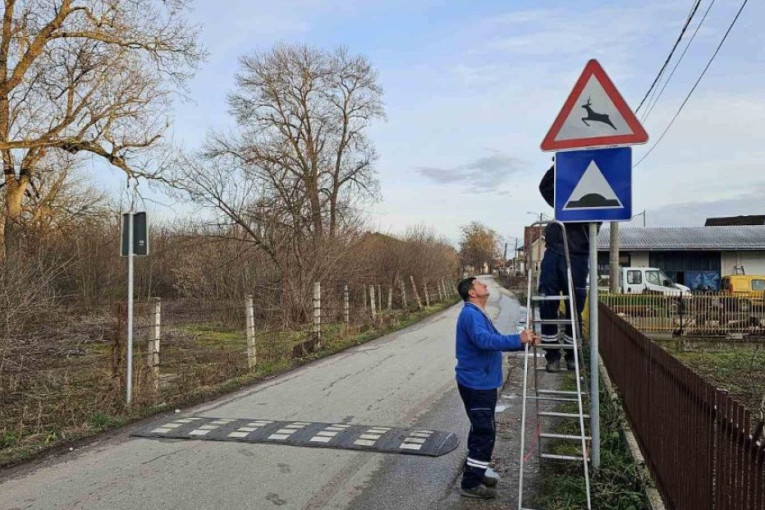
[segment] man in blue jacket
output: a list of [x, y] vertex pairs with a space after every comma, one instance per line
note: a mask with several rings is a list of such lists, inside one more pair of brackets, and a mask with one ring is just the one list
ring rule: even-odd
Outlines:
[[502, 351], [522, 350], [524, 344], [540, 344], [540, 338], [532, 331], [524, 330], [519, 334], [501, 335], [484, 310], [489, 294], [488, 285], [475, 278], [467, 278], [458, 283], [458, 291], [465, 304], [457, 320], [456, 335], [456, 378], [459, 392], [464, 404], [471, 426], [468, 438], [468, 456], [464, 465], [461, 486], [461, 496], [492, 500], [496, 495], [494, 488], [498, 479], [485, 476], [492, 455], [495, 439], [495, 408], [497, 400], [497, 390], [502, 384]]

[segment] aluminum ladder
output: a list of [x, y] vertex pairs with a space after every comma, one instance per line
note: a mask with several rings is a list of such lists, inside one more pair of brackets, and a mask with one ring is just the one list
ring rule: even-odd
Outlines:
[[[586, 433], [585, 419], [589, 419], [589, 415], [584, 413], [582, 387], [587, 387], [583, 375], [585, 371], [580, 365], [583, 361], [581, 342], [581, 334], [577, 317], [569, 250], [565, 227], [559, 220], [534, 222], [531, 227], [545, 227], [551, 224], [557, 224], [561, 229], [565, 254], [568, 295], [545, 296], [537, 295], [539, 279], [532, 260], [527, 269], [528, 278], [526, 320], [526, 329], [534, 330], [543, 324], [552, 324], [560, 327], [570, 325], [572, 330], [573, 343], [569, 344], [563, 341], [553, 344], [541, 344], [547, 347], [553, 347], [557, 349], [574, 349], [577, 353], [575, 360], [576, 391], [567, 391], [552, 389], [539, 389], [538, 372], [547, 370], [544, 366], [537, 367], [537, 352], [543, 346], [525, 346], [519, 478], [518, 510], [533, 510], [523, 506], [523, 492], [524, 470], [527, 459], [526, 446], [526, 428], [527, 404], [533, 401], [536, 414], [536, 423], [534, 437], [540, 463], [547, 460], [582, 463], [587, 499], [587, 509], [591, 510], [591, 496], [590, 489], [588, 443], [591, 439]], [[581, 445], [581, 456], [569, 455], [557, 455], [543, 452], [543, 441], [551, 439], [578, 441]], [[537, 317], [538, 306], [545, 301], [563, 302], [569, 307], [570, 319], [542, 319]], [[545, 432], [543, 424], [549, 423], [550, 419], [576, 419], [579, 425], [579, 434], [573, 435]], [[578, 406], [578, 413], [572, 413], [544, 410], [540, 410], [540, 402], [576, 402]], [[529, 358], [531, 354], [533, 361], [533, 396], [529, 394]]]

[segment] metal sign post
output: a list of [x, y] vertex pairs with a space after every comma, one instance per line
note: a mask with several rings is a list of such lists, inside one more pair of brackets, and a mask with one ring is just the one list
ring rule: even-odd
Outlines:
[[146, 212], [135, 212], [135, 202], [134, 197], [131, 201], [130, 212], [122, 214], [121, 232], [120, 237], [121, 243], [120, 254], [128, 259], [127, 321], [127, 340], [126, 401], [129, 406], [132, 400], [133, 346], [133, 332], [134, 260], [134, 256], [145, 256], [149, 255], [148, 238], [148, 225]]
[[132, 377], [133, 355], [133, 305], [134, 283], [134, 251], [133, 247], [134, 239], [134, 230], [133, 226], [134, 220], [134, 205], [131, 200], [131, 208], [128, 217], [128, 269], [127, 324], [127, 349], [126, 402], [130, 406], [132, 398]]
[[589, 223], [589, 260], [590, 272], [589, 321], [590, 356], [591, 410], [591, 464], [594, 469], [598, 469], [600, 465], [600, 418], [599, 407], [598, 334], [598, 317], [597, 254], [597, 238], [598, 234], [597, 223]]

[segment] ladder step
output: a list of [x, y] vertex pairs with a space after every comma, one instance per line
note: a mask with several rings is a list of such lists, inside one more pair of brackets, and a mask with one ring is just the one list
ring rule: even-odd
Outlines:
[[[581, 440], [581, 436], [577, 435], [558, 434], [550, 433], [540, 433], [539, 436], [543, 438], [559, 439], [574, 440]], [[585, 436], [585, 440], [591, 440], [591, 436]]]
[[545, 349], [552, 348], [569, 349], [573, 349], [576, 347], [572, 344], [560, 343], [546, 343], [542, 343], [533, 347], [538, 348]]
[[531, 323], [540, 324], [551, 324], [568, 325], [572, 325], [572, 321], [569, 319], [532, 319]]
[[[581, 462], [584, 458], [581, 456], [574, 456], [562, 455], [548, 454], [542, 453], [541, 458], [554, 460], [577, 461]], [[587, 460], [590, 461], [589, 457]]]
[[545, 397], [527, 396], [526, 399], [529, 400], [547, 401], [570, 402], [578, 402], [578, 399], [574, 398], [551, 397]]
[[587, 395], [587, 393], [583, 392], [572, 391], [564, 390], [538, 390], [539, 395], [540, 394], [563, 395], [575, 395], [579, 394], [583, 395]]
[[531, 300], [534, 301], [555, 301], [568, 300], [570, 296], [566, 295], [559, 295], [547, 296], [540, 295], [538, 296], [532, 296]]
[[[577, 413], [551, 412], [553, 411], [541, 411], [537, 414], [540, 416], [554, 417], [571, 418], [579, 418], [580, 415]], [[583, 414], [582, 417], [589, 420], [589, 414]]]

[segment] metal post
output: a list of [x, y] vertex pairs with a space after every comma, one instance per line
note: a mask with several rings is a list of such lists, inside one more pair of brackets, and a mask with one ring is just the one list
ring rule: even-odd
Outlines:
[[248, 367], [250, 370], [256, 366], [256, 347], [255, 338], [254, 315], [253, 295], [247, 295], [245, 300], [246, 314], [246, 335], [247, 345]]
[[313, 315], [314, 319], [313, 333], [316, 341], [316, 349], [320, 348], [321, 344], [321, 285], [319, 281], [313, 283], [313, 305], [314, 311]]
[[154, 319], [154, 326], [151, 330], [151, 335], [148, 343], [147, 356], [147, 363], [150, 374], [151, 374], [153, 390], [156, 396], [159, 390], [159, 380], [160, 362], [159, 358], [160, 346], [161, 324], [161, 302], [160, 298], [154, 298], [154, 309], [153, 313]]
[[349, 303], [349, 291], [348, 286], [346, 283], [343, 290], [344, 306], [343, 311], [344, 309], [344, 320], [345, 324], [350, 324]]
[[591, 432], [592, 440], [591, 463], [593, 469], [598, 469], [600, 465], [600, 426], [599, 403], [598, 338], [598, 299], [597, 276], [597, 223], [589, 223], [589, 230], [590, 286], [589, 305], [590, 328], [589, 326], [590, 338], [591, 407]]
[[128, 308], [127, 327], [127, 363], [126, 386], [126, 402], [128, 406], [132, 403], [132, 390], [133, 336], [133, 304], [134, 282], [134, 251], [133, 247], [134, 241], [134, 208], [131, 200], [131, 207], [128, 216], [128, 279], [127, 304]]

